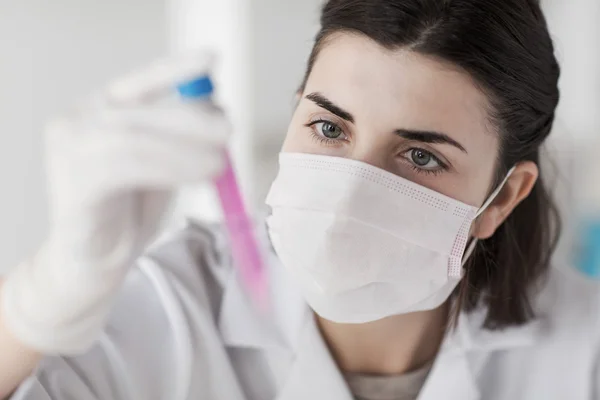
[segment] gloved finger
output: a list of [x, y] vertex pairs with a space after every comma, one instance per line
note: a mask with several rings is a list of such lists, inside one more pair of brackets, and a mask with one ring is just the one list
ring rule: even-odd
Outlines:
[[115, 174], [105, 169], [96, 169], [90, 174], [88, 182], [102, 182], [102, 184], [92, 187], [88, 185], [86, 190], [81, 191], [87, 199], [81, 199], [81, 204], [98, 202], [119, 192], [132, 192], [150, 190], [174, 190], [184, 185], [208, 182], [218, 176], [224, 167], [224, 158], [215, 154], [206, 153], [201, 166], [182, 163], [180, 159], [177, 163], [173, 162], [168, 168], [164, 168], [165, 157], [156, 162], [155, 158], [147, 159], [145, 154], [140, 154], [130, 159], [130, 162], [118, 171], [118, 176], [115, 180]]
[[197, 142], [215, 146], [222, 146], [229, 140], [232, 130], [231, 124], [220, 109], [206, 105], [193, 107], [187, 104], [171, 104], [173, 105], [139, 106], [133, 106], [122, 108], [107, 108], [96, 111], [90, 118], [95, 125], [107, 127], [115, 127], [119, 129], [133, 129], [140, 132], [154, 133], [186, 137]]
[[[173, 198], [173, 192], [168, 190], [146, 190], [140, 199], [139, 205], [140, 209], [139, 217], [140, 232], [154, 232], [158, 231], [162, 221], [161, 218], [156, 218], [165, 214]], [[147, 237], [143, 240], [145, 241], [150, 238]]]
[[168, 92], [172, 92], [178, 85], [201, 76], [208, 74], [214, 62], [215, 56], [213, 52], [206, 50], [200, 50], [156, 61], [145, 68], [115, 81], [109, 85], [106, 94], [109, 99], [123, 103], [147, 101], [154, 99]]
[[197, 182], [216, 177], [224, 165], [224, 151], [191, 143], [187, 140], [169, 138], [153, 135], [148, 135], [144, 132], [120, 132], [99, 130], [91, 133], [71, 151], [72, 165], [80, 167], [85, 176], [85, 180], [105, 190], [136, 187], [160, 189], [172, 188], [187, 183]]

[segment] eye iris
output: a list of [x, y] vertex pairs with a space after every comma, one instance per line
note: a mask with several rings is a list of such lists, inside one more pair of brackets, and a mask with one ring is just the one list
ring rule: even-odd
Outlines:
[[328, 138], [334, 139], [338, 138], [341, 134], [341, 130], [336, 126], [330, 123], [324, 122], [322, 125], [321, 130], [323, 135]]
[[430, 154], [426, 152], [421, 150], [415, 149], [414, 151], [413, 149], [411, 156], [412, 160], [416, 165], [423, 166], [427, 165], [431, 160], [431, 156]]

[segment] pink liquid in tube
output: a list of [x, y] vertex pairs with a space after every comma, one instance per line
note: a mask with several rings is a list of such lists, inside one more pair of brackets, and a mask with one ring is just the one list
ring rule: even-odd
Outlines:
[[229, 235], [233, 260], [239, 268], [245, 286], [255, 301], [257, 306], [264, 310], [267, 306], [267, 289], [264, 275], [263, 262], [256, 238], [254, 234], [253, 224], [245, 209], [242, 198], [230, 158], [227, 152], [226, 157], [226, 166], [223, 175], [216, 180], [216, 186], [223, 210], [226, 228]]
[[[233, 261], [240, 274], [243, 284], [257, 307], [262, 311], [267, 311], [267, 287], [263, 261], [259, 246], [254, 233], [253, 223], [246, 210], [237, 181], [229, 152], [225, 152], [226, 164], [223, 174], [217, 179], [215, 183], [223, 212], [225, 225], [229, 238]], [[179, 85], [177, 89], [182, 97], [187, 100], [196, 99], [208, 99], [213, 91], [213, 86], [209, 77], [201, 77], [195, 80]]]

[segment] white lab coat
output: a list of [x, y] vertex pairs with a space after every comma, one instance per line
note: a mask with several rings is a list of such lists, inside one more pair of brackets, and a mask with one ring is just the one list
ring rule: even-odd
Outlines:
[[[260, 317], [249, 305], [232, 269], [223, 233], [191, 222], [185, 229], [150, 251], [129, 276], [104, 335], [87, 354], [72, 358], [49, 357], [43, 361], [33, 376], [24, 382], [11, 399], [18, 400], [207, 400], [216, 399], [239, 400], [351, 400], [351, 395], [315, 324], [313, 315], [273, 253], [268, 258], [273, 313], [269, 318]], [[573, 273], [555, 270], [536, 303], [539, 319], [527, 325], [496, 332], [481, 329], [482, 311], [461, 315], [457, 331], [447, 335], [418, 400], [458, 399], [463, 400], [531, 400], [600, 399], [600, 288]], [[265, 231], [260, 228], [259, 237], [267, 244]]]

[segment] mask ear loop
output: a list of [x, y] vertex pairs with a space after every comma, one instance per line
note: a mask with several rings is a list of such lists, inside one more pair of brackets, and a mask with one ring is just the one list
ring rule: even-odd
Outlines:
[[[491, 194], [477, 212], [473, 220], [476, 220], [489, 206], [495, 199], [504, 187], [507, 181], [514, 171], [517, 166], [513, 166], [508, 172], [503, 180]], [[474, 251], [475, 250], [478, 239], [472, 238], [464, 254], [461, 266], [464, 267], [467, 261]]]

